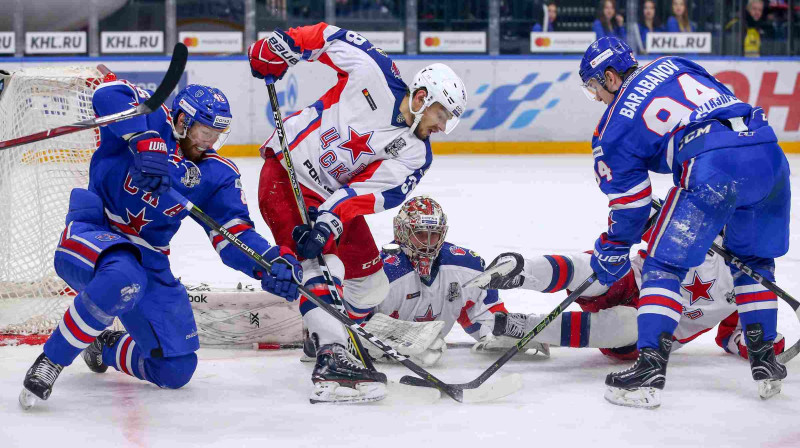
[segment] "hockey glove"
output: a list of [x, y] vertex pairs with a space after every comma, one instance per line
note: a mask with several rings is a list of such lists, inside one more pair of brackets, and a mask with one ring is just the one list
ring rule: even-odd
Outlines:
[[303, 274], [303, 270], [300, 263], [294, 255], [291, 250], [285, 247], [276, 245], [271, 247], [263, 254], [263, 258], [267, 260], [271, 263], [271, 269], [270, 273], [259, 272], [261, 276], [262, 289], [278, 296], [282, 297], [291, 302], [297, 299], [299, 295], [298, 285], [302, 284]]
[[133, 185], [147, 191], [152, 192], [154, 197], [166, 192], [170, 187], [169, 167], [167, 146], [165, 142], [156, 131], [150, 130], [132, 136], [128, 140], [129, 148], [133, 155], [134, 164], [130, 171]]
[[598, 281], [604, 285], [609, 286], [624, 277], [631, 268], [629, 256], [630, 244], [616, 242], [612, 241], [607, 238], [607, 233], [604, 233], [596, 240], [593, 254], [590, 262], [590, 266], [597, 275]]
[[277, 29], [269, 36], [255, 42], [249, 47], [248, 52], [252, 76], [257, 78], [275, 81], [281, 79], [285, 74], [289, 66], [293, 66], [302, 59], [301, 49], [295, 44], [294, 39], [282, 30]]
[[512, 289], [519, 288], [524, 283], [525, 277], [521, 275], [524, 265], [524, 258], [519, 253], [502, 253], [495, 258], [485, 270], [486, 273], [492, 273], [489, 282], [483, 289]]
[[298, 255], [306, 259], [312, 259], [322, 254], [325, 247], [330, 241], [339, 237], [343, 230], [343, 224], [336, 214], [326, 211], [320, 211], [315, 225], [304, 224], [297, 226], [293, 229], [292, 236], [296, 243]]

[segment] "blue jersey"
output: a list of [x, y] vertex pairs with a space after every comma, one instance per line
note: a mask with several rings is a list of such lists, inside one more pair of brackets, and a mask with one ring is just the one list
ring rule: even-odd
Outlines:
[[754, 108], [736, 99], [729, 89], [697, 64], [679, 57], [661, 57], [638, 69], [625, 80], [599, 122], [592, 140], [595, 176], [601, 191], [608, 196], [610, 208], [608, 238], [613, 241], [631, 244], [639, 243], [649, 216], [651, 196], [650, 172], [673, 173], [677, 185], [682, 173], [682, 162], [703, 151], [721, 147], [737, 146], [738, 133], [725, 132], [724, 140], [715, 145], [709, 140], [699, 149], [683, 150], [685, 139], [690, 139], [693, 135], [684, 134], [698, 124], [714, 119], [714, 131], [718, 128], [731, 131], [717, 120], [751, 115]]
[[[168, 109], [164, 105], [153, 113], [112, 124], [101, 129], [101, 144], [91, 159], [89, 189], [102, 199], [105, 215], [112, 230], [124, 236], [140, 249], [144, 268], [163, 269], [169, 266], [170, 241], [189, 212], [167, 195], [156, 197], [133, 185], [129, 171], [133, 165], [133, 156], [124, 137], [149, 130], [155, 130], [167, 144], [172, 188], [189, 200], [256, 251], [263, 254], [271, 245], [254, 231], [237, 166], [209, 149], [196, 164], [184, 158], [174, 135]], [[137, 105], [149, 97], [150, 93], [124, 81], [116, 81], [100, 85], [93, 95], [93, 107], [98, 116], [113, 114]], [[199, 221], [208, 234], [212, 244], [225, 264], [255, 278], [256, 263]]]

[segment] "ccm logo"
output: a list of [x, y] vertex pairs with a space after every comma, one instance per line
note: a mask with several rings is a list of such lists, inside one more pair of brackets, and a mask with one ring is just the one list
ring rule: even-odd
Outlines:
[[299, 61], [294, 55], [295, 53], [288, 49], [283, 46], [277, 38], [273, 36], [268, 41], [273, 50], [283, 59], [290, 65], [296, 65]]
[[367, 269], [376, 265], [381, 262], [381, 258], [380, 255], [374, 259], [366, 263], [362, 264], [362, 269]]
[[595, 250], [594, 254], [596, 258], [600, 261], [605, 263], [618, 264], [625, 262], [628, 258], [628, 254], [620, 255], [604, 256], [596, 251]]

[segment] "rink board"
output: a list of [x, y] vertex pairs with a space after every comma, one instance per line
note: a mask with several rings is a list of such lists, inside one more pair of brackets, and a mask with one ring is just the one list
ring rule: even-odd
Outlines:
[[[461, 75], [467, 87], [468, 106], [456, 131], [449, 135], [435, 135], [432, 140], [435, 152], [442, 154], [531, 154], [584, 153], [589, 151], [589, 142], [595, 126], [604, 109], [602, 105], [590, 103], [580, 90], [577, 71], [579, 57], [490, 57], [486, 56], [426, 57], [394, 56], [395, 62], [407, 83], [419, 69], [434, 62], [443, 61]], [[733, 90], [739, 98], [763, 107], [787, 152], [800, 152], [800, 66], [796, 59], [725, 59], [703, 58], [699, 62]], [[234, 118], [231, 135], [224, 152], [227, 156], [255, 156], [257, 147], [273, 132], [266, 90], [262, 81], [252, 78], [246, 58], [237, 56], [215, 58], [191, 56], [179, 86], [194, 83], [217, 86], [222, 89], [230, 101]], [[168, 64], [167, 58], [102, 57], [98, 58], [52, 58], [0, 59], [0, 66], [6, 70], [35, 65], [95, 65], [102, 62], [121, 77], [149, 88], [155, 88]], [[277, 83], [277, 91], [284, 116], [314, 102], [335, 84], [335, 72], [321, 63], [300, 63]]]

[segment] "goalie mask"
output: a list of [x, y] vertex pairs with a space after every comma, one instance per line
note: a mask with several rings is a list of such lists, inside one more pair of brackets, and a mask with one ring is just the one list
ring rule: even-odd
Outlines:
[[434, 200], [427, 196], [418, 196], [409, 200], [404, 204], [394, 219], [394, 234], [395, 240], [408, 257], [419, 276], [430, 276], [432, 266], [444, 243], [448, 228], [447, 223], [447, 218], [441, 206]]
[[171, 114], [174, 125], [181, 111], [184, 115], [182, 122], [183, 130], [181, 134], [175, 132], [175, 138], [182, 139], [188, 137], [194, 142], [199, 142], [198, 148], [201, 152], [208, 149], [219, 150], [224, 144], [230, 132], [232, 117], [228, 100], [220, 90], [215, 88], [196, 84], [191, 84], [180, 91], [173, 101]]

